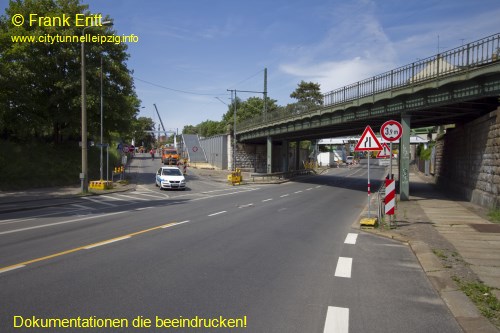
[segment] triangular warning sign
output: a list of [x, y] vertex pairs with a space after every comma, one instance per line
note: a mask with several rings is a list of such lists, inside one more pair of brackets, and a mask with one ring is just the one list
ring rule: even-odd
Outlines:
[[386, 158], [391, 157], [391, 153], [390, 149], [385, 142], [384, 144], [383, 142], [382, 147], [383, 149], [378, 153], [376, 157], [379, 158]]
[[364, 131], [354, 150], [357, 151], [379, 151], [383, 149], [381, 145], [370, 126], [367, 126]]

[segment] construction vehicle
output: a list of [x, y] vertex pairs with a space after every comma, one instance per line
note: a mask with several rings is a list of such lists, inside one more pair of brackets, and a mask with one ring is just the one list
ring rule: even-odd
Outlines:
[[161, 162], [165, 165], [176, 165], [179, 160], [180, 160], [180, 156], [177, 151], [178, 150], [174, 147], [164, 147], [163, 149], [162, 147], [161, 158]]

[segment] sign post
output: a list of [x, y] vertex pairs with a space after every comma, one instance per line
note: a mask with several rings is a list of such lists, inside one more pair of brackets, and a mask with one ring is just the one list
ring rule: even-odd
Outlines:
[[403, 131], [402, 129], [402, 125], [398, 122], [393, 120], [390, 120], [386, 122], [381, 126], [380, 132], [383, 139], [390, 142], [390, 170], [389, 179], [393, 179], [392, 168], [392, 142], [395, 141], [399, 140], [401, 136]]
[[364, 131], [354, 150], [355, 151], [368, 151], [368, 215], [369, 219], [371, 216], [370, 193], [371, 195], [370, 172], [370, 151], [378, 151], [382, 150], [382, 147], [370, 126], [367, 126]]
[[386, 181], [386, 196], [384, 201], [385, 205], [385, 211], [386, 215], [389, 215], [389, 224], [394, 217], [395, 195], [395, 182], [393, 178], [392, 169], [392, 142], [399, 140], [403, 133], [402, 126], [399, 122], [393, 120], [389, 120], [382, 125], [380, 131], [381, 135], [385, 140], [390, 142], [390, 171], [388, 179]]

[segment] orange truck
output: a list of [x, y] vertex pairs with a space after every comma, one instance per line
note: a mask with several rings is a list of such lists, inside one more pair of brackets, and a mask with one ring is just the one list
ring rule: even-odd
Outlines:
[[176, 149], [172, 147], [166, 147], [162, 149], [161, 162], [165, 165], [176, 165], [180, 158], [180, 157]]

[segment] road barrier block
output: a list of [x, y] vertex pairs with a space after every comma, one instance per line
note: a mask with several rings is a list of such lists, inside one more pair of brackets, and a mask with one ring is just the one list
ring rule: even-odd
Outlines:
[[375, 218], [362, 218], [360, 221], [360, 225], [362, 226], [366, 226], [375, 227], [377, 225], [378, 219], [374, 217]]
[[112, 182], [110, 181], [104, 181], [101, 180], [97, 181], [90, 181], [89, 184], [89, 188], [92, 189], [103, 190], [112, 188]]

